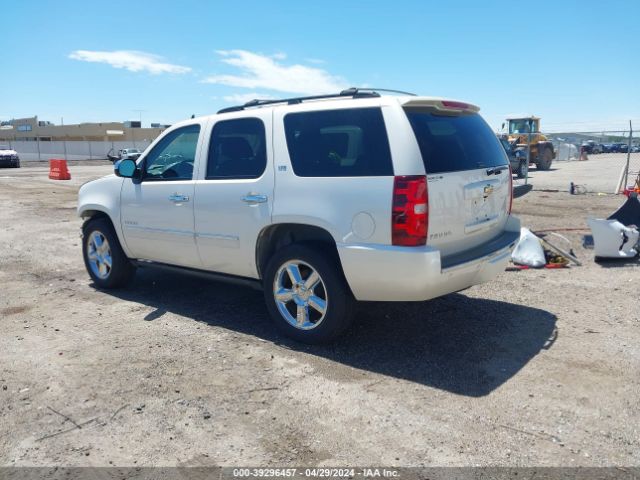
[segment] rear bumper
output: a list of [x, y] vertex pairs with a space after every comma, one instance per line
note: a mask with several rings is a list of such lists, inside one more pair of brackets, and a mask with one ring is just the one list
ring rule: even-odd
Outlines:
[[361, 244], [338, 244], [338, 250], [345, 275], [351, 289], [356, 299], [366, 301], [422, 301], [448, 294], [494, 279], [499, 273], [503, 272], [520, 235], [520, 221], [515, 217], [509, 217], [503, 233], [495, 239], [468, 252], [448, 258], [443, 262], [437, 249], [430, 247], [403, 247]]
[[1, 159], [0, 160], [0, 167], [17, 167], [21, 164], [20, 163], [19, 159], [15, 159], [3, 158]]

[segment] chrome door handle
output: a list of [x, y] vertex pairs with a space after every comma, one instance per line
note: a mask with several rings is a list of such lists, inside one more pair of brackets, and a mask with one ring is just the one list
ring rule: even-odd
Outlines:
[[189, 201], [189, 196], [184, 195], [176, 193], [174, 193], [168, 197], [169, 200], [176, 203], [187, 202]]
[[242, 196], [242, 201], [249, 204], [255, 204], [264, 203], [268, 201], [268, 199], [267, 195], [257, 194], [249, 194], [243, 197]]

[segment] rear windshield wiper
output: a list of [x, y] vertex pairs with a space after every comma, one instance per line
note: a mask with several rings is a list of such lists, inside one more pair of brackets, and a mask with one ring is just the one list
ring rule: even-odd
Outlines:
[[499, 175], [505, 167], [497, 167], [495, 168], [490, 168], [486, 170], [486, 174], [489, 175]]

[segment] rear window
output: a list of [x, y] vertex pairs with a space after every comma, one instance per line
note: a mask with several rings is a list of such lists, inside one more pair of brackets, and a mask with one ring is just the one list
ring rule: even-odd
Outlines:
[[293, 168], [295, 174], [302, 177], [341, 177], [364, 176], [393, 176], [393, 168], [387, 135], [381, 110], [377, 107], [294, 113], [287, 114], [284, 119], [287, 144]]
[[508, 165], [508, 159], [496, 136], [482, 118], [476, 114], [465, 114], [457, 116], [441, 115], [435, 114], [431, 111], [416, 109], [407, 109], [406, 112], [417, 139], [427, 174], [469, 170]]

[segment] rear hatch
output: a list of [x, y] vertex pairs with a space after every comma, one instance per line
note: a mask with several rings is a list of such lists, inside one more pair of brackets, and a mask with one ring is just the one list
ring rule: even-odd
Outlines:
[[[485, 122], [477, 113], [477, 107], [455, 102], [441, 102], [437, 107], [425, 105], [413, 106], [406, 104], [404, 108], [417, 140], [427, 174], [429, 215], [427, 245], [437, 248], [444, 258], [472, 249], [490, 241], [502, 233], [508, 217], [511, 195], [511, 182], [508, 159], [496, 136]], [[449, 103], [451, 108], [443, 107], [442, 103]]]

